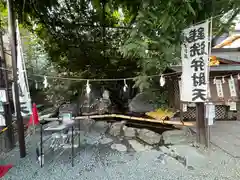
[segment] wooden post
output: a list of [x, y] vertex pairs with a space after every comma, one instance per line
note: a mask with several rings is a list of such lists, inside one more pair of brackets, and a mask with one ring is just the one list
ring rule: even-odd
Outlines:
[[197, 138], [197, 142], [204, 146], [208, 147], [208, 133], [207, 124], [205, 118], [205, 107], [204, 103], [196, 103], [196, 122]]
[[21, 113], [20, 103], [19, 98], [18, 76], [17, 71], [17, 50], [16, 45], [17, 47], [16, 32], [16, 21], [13, 8], [14, 3], [13, 0], [9, 0], [7, 1], [8, 7], [8, 18], [9, 30], [10, 38], [11, 50], [12, 60], [13, 78], [14, 84], [15, 104], [16, 110], [15, 108], [17, 118], [18, 132], [18, 136], [20, 153], [20, 157], [23, 158], [26, 156], [25, 138], [24, 134], [24, 130], [23, 119]]
[[2, 68], [4, 68], [0, 70], [4, 73], [0, 74], [2, 75], [1, 79], [2, 83], [1, 85], [4, 87], [1, 87], [6, 89], [6, 97], [7, 101], [8, 102], [4, 103], [3, 102], [4, 114], [6, 121], [6, 127], [8, 128], [6, 132], [7, 132], [6, 135], [8, 140], [7, 147], [8, 145], [8, 149], [12, 149], [14, 146], [14, 134], [12, 122], [12, 115], [9, 98], [8, 74], [6, 66], [6, 60], [4, 52], [4, 50], [3, 35], [1, 31], [0, 32], [0, 67]]

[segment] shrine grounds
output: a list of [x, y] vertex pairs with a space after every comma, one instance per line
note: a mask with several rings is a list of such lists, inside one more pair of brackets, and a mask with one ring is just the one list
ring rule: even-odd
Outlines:
[[[185, 128], [181, 130], [166, 131], [161, 135], [155, 134], [149, 130], [144, 129], [140, 131], [132, 128], [123, 127], [124, 135], [119, 134], [119, 124], [111, 124], [110, 130], [106, 131], [107, 127], [107, 123], [101, 122], [93, 126], [92, 130], [88, 132], [84, 132], [84, 128], [81, 129], [81, 145], [79, 149], [75, 149], [74, 168], [71, 164], [71, 149], [65, 151], [61, 154], [58, 152], [46, 155], [43, 169], [36, 161], [36, 143], [39, 142], [39, 130], [36, 134], [26, 138], [27, 152], [27, 157], [20, 159], [19, 156], [18, 147], [8, 153], [4, 163], [12, 163], [14, 166], [2, 180], [59, 180], [57, 179], [66, 180], [76, 179], [83, 180], [163, 180], [195, 180], [235, 180], [240, 178], [240, 161], [237, 155], [239, 151], [234, 154], [226, 148], [239, 141], [237, 138], [233, 140], [233, 133], [227, 136], [225, 131], [220, 132], [216, 129], [226, 128], [230, 129], [230, 125], [223, 122], [215, 125], [212, 136], [213, 141], [209, 150], [199, 147], [194, 143], [195, 135]], [[158, 145], [152, 145], [153, 141], [158, 139], [159, 137], [164, 139], [166, 144]], [[139, 138], [147, 138], [152, 140], [145, 144], [138, 142]], [[237, 121], [234, 125], [236, 133], [240, 126]], [[134, 130], [139, 132], [137, 136], [130, 133]], [[224, 143], [220, 141], [229, 141], [224, 148]]]

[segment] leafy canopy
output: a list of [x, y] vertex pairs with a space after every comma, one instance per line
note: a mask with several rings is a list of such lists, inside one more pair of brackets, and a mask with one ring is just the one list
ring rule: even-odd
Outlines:
[[[239, 12], [240, 1], [224, 0], [139, 0], [45, 0], [38, 1], [28, 0], [15, 0], [15, 8], [17, 15], [21, 22], [44, 41], [44, 46], [50, 57], [52, 62], [56, 63], [58, 68], [65, 71], [77, 73], [79, 76], [89, 78], [106, 78], [126, 77], [138, 75], [137, 84], [143, 88], [142, 84], [148, 85], [149, 80], [146, 75], [159, 73], [172, 64], [179, 63], [180, 59], [180, 34], [182, 29], [213, 16], [220, 15], [213, 19], [214, 34], [220, 35], [226, 29]], [[220, 21], [221, 16], [232, 10], [224, 25]]]

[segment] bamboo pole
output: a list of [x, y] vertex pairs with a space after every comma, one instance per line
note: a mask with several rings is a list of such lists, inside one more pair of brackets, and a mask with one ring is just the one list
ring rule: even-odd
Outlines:
[[[102, 118], [112, 117], [126, 119], [137, 121], [150, 122], [164, 124], [174, 125], [191, 126], [195, 126], [195, 122], [186, 122], [180, 121], [162, 120], [146, 118], [137, 117], [124, 115], [116, 114], [106, 114], [104, 115], [99, 115], [83, 116], [79, 116], [72, 119], [77, 120], [83, 120], [87, 118], [95, 119]], [[62, 119], [56, 118], [45, 118], [42, 120], [51, 121], [61, 120]]]

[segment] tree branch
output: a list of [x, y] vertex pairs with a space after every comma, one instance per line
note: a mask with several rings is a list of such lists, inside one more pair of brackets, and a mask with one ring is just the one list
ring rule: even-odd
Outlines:
[[220, 35], [225, 32], [226, 32], [226, 28], [229, 27], [229, 26], [236, 17], [240, 12], [240, 8], [236, 9], [236, 10], [231, 17], [227, 22], [228, 23], [223, 24], [220, 28], [218, 32], [216, 33], [215, 38], [214, 37], [212, 41], [215, 42]]

